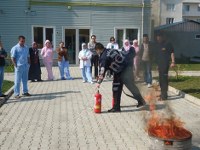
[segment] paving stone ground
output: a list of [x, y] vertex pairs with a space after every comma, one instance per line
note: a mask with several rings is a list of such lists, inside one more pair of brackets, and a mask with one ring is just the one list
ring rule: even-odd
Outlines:
[[[145, 150], [154, 149], [155, 144], [149, 137], [145, 131], [146, 123], [146, 118], [150, 115], [150, 110], [140, 110], [136, 108], [137, 102], [134, 100], [122, 94], [121, 108], [123, 112], [119, 113], [107, 113], [107, 110], [111, 108], [112, 93], [111, 88], [112, 83], [110, 79], [102, 83], [100, 90], [103, 97], [102, 100], [102, 114], [96, 114], [93, 112], [95, 88], [95, 84], [86, 83], [82, 83], [80, 71], [78, 67], [71, 67], [70, 70], [74, 80], [59, 80], [59, 75], [58, 68], [54, 66], [53, 70], [56, 80], [50, 81], [28, 83], [29, 91], [34, 96], [28, 97], [23, 97], [17, 101], [12, 97], [0, 109], [0, 150]], [[176, 94], [169, 92], [170, 98], [166, 101], [161, 101], [157, 103], [157, 112], [161, 111], [169, 105], [173, 112], [185, 122], [185, 127], [192, 132], [192, 150], [200, 150], [200, 106], [187, 100]], [[149, 91], [144, 85], [138, 84], [144, 96]], [[46, 80], [46, 70], [42, 67], [42, 79]], [[13, 80], [13, 74], [8, 75], [4, 78]]]

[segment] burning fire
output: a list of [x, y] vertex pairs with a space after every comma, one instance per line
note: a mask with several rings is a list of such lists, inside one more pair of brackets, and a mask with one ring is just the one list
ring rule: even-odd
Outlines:
[[179, 140], [191, 137], [191, 133], [183, 127], [184, 123], [174, 115], [170, 109], [169, 107], [167, 113], [160, 113], [156, 112], [156, 104], [155, 106], [157, 96], [155, 91], [150, 91], [150, 92], [145, 98], [145, 99], [149, 104], [150, 114], [151, 112], [150, 117], [147, 121], [147, 129], [146, 129], [149, 135], [152, 136], [164, 139], [174, 139]]
[[147, 126], [147, 130], [149, 135], [164, 139], [174, 139], [178, 140], [187, 138], [191, 136], [191, 133], [184, 128], [183, 125], [184, 123], [179, 119], [175, 117], [172, 117], [168, 118], [158, 114], [159, 113], [153, 112], [152, 113], [150, 119], [148, 121]]

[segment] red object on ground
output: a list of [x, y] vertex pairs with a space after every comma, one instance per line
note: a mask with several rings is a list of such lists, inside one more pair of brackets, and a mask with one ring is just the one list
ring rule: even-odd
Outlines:
[[94, 112], [97, 113], [101, 113], [101, 104], [102, 96], [99, 92], [99, 89], [95, 95], [95, 99]]
[[112, 108], [114, 107], [115, 101], [114, 103], [114, 98], [112, 98]]

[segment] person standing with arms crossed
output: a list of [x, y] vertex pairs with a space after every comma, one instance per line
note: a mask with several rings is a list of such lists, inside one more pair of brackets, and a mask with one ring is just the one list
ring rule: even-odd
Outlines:
[[96, 35], [92, 35], [91, 38], [91, 40], [88, 44], [88, 48], [91, 52], [92, 53], [91, 64], [91, 75], [92, 73], [92, 68], [94, 64], [94, 77], [97, 81], [98, 77], [98, 65], [99, 57], [95, 50], [96, 40]]
[[15, 73], [14, 90], [14, 97], [17, 99], [21, 98], [20, 97], [20, 86], [22, 80], [23, 88], [23, 96], [30, 96], [32, 95], [28, 93], [28, 85], [27, 87], [28, 78], [29, 64], [30, 60], [29, 55], [29, 50], [27, 46], [25, 44], [25, 37], [23, 36], [19, 36], [18, 39], [19, 40], [18, 44], [14, 46], [11, 50], [11, 59], [14, 65], [15, 69]]

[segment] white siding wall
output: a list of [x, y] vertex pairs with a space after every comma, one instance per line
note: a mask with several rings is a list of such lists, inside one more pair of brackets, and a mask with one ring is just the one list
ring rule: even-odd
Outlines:
[[[18, 42], [17, 35], [24, 35], [26, 38], [26, 44], [30, 46], [32, 41], [32, 26], [36, 25], [43, 26], [51, 26], [55, 27], [56, 35], [56, 44], [62, 40], [62, 35], [63, 27], [91, 27], [91, 33], [97, 35], [97, 40], [103, 42], [105, 45], [108, 41], [110, 36], [114, 36], [114, 28], [119, 27], [125, 27], [138, 28], [140, 32], [139, 34], [140, 36], [143, 32], [140, 30], [144, 29], [144, 33], [150, 33], [150, 8], [144, 8], [144, 15], [143, 28], [142, 25], [142, 8], [124, 7], [93, 7], [85, 6], [83, 7], [73, 6], [71, 10], [68, 10], [66, 6], [41, 6], [35, 5], [31, 6], [31, 10], [37, 11], [35, 15], [26, 14], [24, 10], [27, 10], [28, 6], [28, 0], [19, 0], [15, 2], [11, 0], [1, 0], [0, 10], [4, 10], [4, 14], [0, 14], [0, 20], [4, 20], [0, 24], [0, 35], [4, 44], [6, 49], [9, 50], [14, 45]], [[104, 3], [113, 2], [121, 3], [120, 0], [93, 0], [90, 2], [99, 2]], [[122, 3], [141, 4], [142, 0], [127, 0]], [[144, 0], [149, 4], [151, 0]], [[72, 0], [69, 2], [76, 2], [76, 0]], [[81, 1], [85, 2], [84, 0]]]

